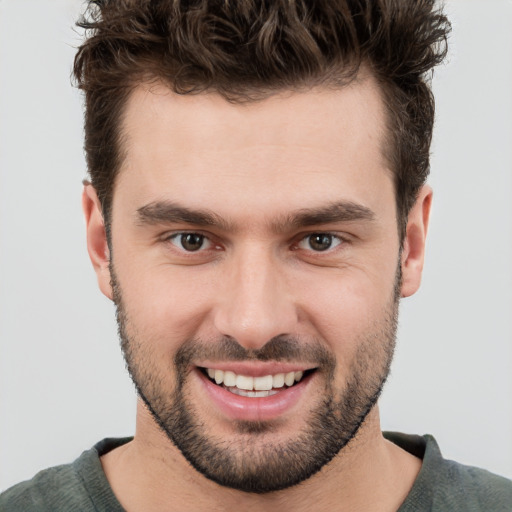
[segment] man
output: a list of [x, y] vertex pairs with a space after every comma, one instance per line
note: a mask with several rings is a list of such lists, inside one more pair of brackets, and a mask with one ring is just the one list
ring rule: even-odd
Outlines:
[[425, 74], [443, 59], [448, 23], [430, 2], [328, 2], [309, 6], [291, 2], [154, 2], [127, 0], [100, 3], [86, 26], [93, 32], [79, 50], [74, 72], [86, 96], [86, 150], [92, 183], [86, 183], [83, 197], [89, 251], [102, 292], [116, 303], [123, 353], [140, 398], [134, 440], [104, 440], [71, 465], [51, 469], [6, 492], [0, 502], [8, 510], [228, 510], [236, 507], [259, 510], [511, 510], [512, 484], [485, 472], [443, 460], [433, 439], [381, 433], [376, 403], [387, 376], [393, 353], [399, 298], [413, 294], [419, 288], [432, 192], [425, 184], [434, 109]]

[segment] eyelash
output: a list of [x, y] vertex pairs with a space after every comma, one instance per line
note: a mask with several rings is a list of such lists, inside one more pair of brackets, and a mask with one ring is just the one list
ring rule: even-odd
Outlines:
[[[202, 246], [196, 250], [186, 250], [183, 246], [183, 237], [190, 235], [201, 237], [202, 242], [207, 241], [210, 245], [205, 249], [208, 249], [215, 245], [209, 236], [206, 235], [199, 232], [189, 231], [184, 231], [182, 232], [175, 233], [166, 237], [165, 240], [182, 251], [186, 253], [193, 254], [197, 252], [204, 252], [204, 248]], [[181, 239], [181, 247], [179, 247], [180, 241]], [[177, 241], [177, 243], [174, 242]]]
[[325, 249], [317, 250], [311, 250], [315, 253], [319, 253], [330, 252], [339, 246], [345, 243], [346, 241], [345, 239], [336, 234], [328, 232], [312, 232], [314, 233], [309, 233], [302, 237], [296, 245], [298, 247], [300, 243], [304, 242], [311, 238], [316, 236], [323, 237], [329, 237], [332, 242], [336, 241], [335, 245], [329, 247]]
[[[312, 232], [302, 235], [298, 240], [292, 244], [292, 250], [299, 250], [304, 249], [316, 254], [329, 253], [336, 249], [338, 247], [347, 243], [347, 239], [335, 233], [319, 231], [320, 232]], [[221, 247], [214, 242], [209, 235], [194, 231], [181, 231], [165, 237], [164, 241], [168, 242], [175, 247], [181, 252], [191, 255], [204, 252], [209, 249], [220, 249]], [[328, 237], [336, 244], [325, 249], [316, 250], [299, 247], [301, 243], [306, 242], [306, 244], [308, 239], [315, 236]], [[196, 250], [187, 250], [183, 245], [183, 237], [188, 235], [191, 235], [201, 237], [201, 246]], [[205, 240], [209, 245], [206, 247], [202, 247]]]

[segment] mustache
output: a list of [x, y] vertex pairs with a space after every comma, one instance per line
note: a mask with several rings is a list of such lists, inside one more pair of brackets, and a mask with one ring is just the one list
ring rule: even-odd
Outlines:
[[334, 355], [317, 341], [302, 341], [296, 337], [285, 335], [279, 335], [271, 339], [259, 349], [249, 349], [243, 346], [235, 339], [229, 336], [223, 336], [218, 339], [206, 341], [198, 339], [191, 339], [185, 342], [177, 351], [174, 358], [174, 362], [177, 368], [185, 369], [198, 360], [221, 361], [272, 361], [306, 363], [333, 369], [336, 363]]

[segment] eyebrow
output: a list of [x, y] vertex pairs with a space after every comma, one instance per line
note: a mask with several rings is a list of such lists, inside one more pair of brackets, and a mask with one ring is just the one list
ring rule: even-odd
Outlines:
[[144, 225], [182, 223], [206, 227], [211, 226], [216, 226], [226, 231], [230, 229], [231, 225], [224, 219], [215, 213], [208, 210], [193, 210], [168, 201], [156, 201], [148, 204], [138, 209], [137, 214], [139, 224]]
[[363, 221], [372, 221], [376, 218], [374, 212], [368, 207], [349, 201], [342, 201], [333, 203], [324, 207], [307, 209], [302, 209], [288, 217], [283, 225], [292, 225], [297, 228], [323, 224], [327, 224], [340, 222]]
[[[285, 232], [291, 228], [295, 229], [317, 225], [338, 223], [339, 222], [372, 221], [376, 218], [373, 211], [367, 207], [350, 201], [339, 201], [317, 208], [308, 208], [300, 209], [287, 215], [283, 218], [270, 222], [271, 230], [278, 233]], [[216, 227], [225, 231], [236, 231], [236, 226], [219, 215], [207, 209], [191, 209], [169, 201], [156, 201], [141, 207], [137, 210], [138, 225], [147, 225], [181, 223], [202, 227]]]

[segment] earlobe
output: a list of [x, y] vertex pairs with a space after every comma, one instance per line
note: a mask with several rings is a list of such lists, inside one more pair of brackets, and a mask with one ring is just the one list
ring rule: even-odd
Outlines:
[[112, 300], [113, 296], [110, 282], [111, 278], [110, 273], [110, 253], [108, 245], [101, 205], [94, 187], [90, 184], [85, 184], [82, 196], [82, 205], [86, 223], [87, 246], [89, 255], [98, 279], [98, 284], [103, 294], [108, 298]]
[[424, 261], [426, 239], [433, 193], [431, 188], [426, 184], [421, 189], [415, 204], [409, 213], [402, 253], [401, 261], [402, 269], [402, 278], [401, 297], [407, 297], [414, 294], [418, 289], [420, 285]]

